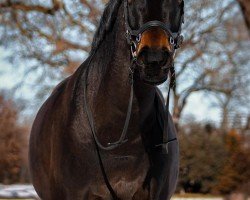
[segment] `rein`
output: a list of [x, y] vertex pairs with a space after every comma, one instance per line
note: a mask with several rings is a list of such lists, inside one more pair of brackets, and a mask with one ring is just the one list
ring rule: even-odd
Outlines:
[[120, 200], [113, 189], [108, 179], [103, 163], [100, 152], [100, 149], [105, 150], [107, 151], [112, 150], [123, 144], [127, 142], [126, 135], [131, 115], [132, 107], [134, 92], [133, 86], [134, 78], [133, 76], [134, 74], [133, 62], [131, 63], [129, 74], [131, 88], [130, 93], [129, 103], [127, 111], [127, 114], [123, 130], [119, 140], [113, 143], [108, 143], [107, 146], [102, 145], [98, 139], [96, 132], [96, 129], [95, 129], [93, 116], [88, 104], [87, 97], [87, 89], [88, 83], [87, 83], [89, 71], [90, 69], [90, 65], [93, 59], [93, 58], [97, 51], [97, 47], [91, 54], [87, 63], [87, 65], [84, 78], [84, 92], [83, 90], [84, 96], [84, 106], [87, 116], [89, 124], [91, 128], [91, 131], [95, 146], [97, 153], [98, 159], [103, 177], [103, 178], [108, 189], [111, 195], [113, 200]]
[[[84, 106], [87, 116], [98, 157], [98, 159], [103, 177], [106, 185], [113, 199], [114, 200], [120, 200], [113, 189], [108, 179], [103, 163], [99, 149], [108, 151], [113, 150], [123, 144], [127, 142], [126, 136], [131, 116], [134, 93], [133, 83], [134, 85], [134, 66], [137, 62], [136, 50], [141, 38], [141, 34], [147, 30], [153, 27], [160, 27], [169, 34], [170, 38], [170, 44], [174, 47], [174, 51], [179, 48], [183, 40], [183, 36], [181, 34], [181, 24], [184, 23], [184, 16], [182, 15], [178, 31], [177, 33], [173, 33], [170, 29], [170, 25], [159, 21], [151, 21], [145, 24], [138, 30], [134, 30], [129, 26], [128, 11], [128, 0], [124, 0], [124, 13], [126, 33], [126, 37], [127, 41], [131, 48], [131, 52], [132, 58], [131, 64], [129, 68], [129, 75], [131, 88], [125, 123], [124, 124], [123, 130], [118, 141], [109, 143], [105, 146], [99, 141], [96, 132], [93, 115], [88, 104], [87, 97], [88, 76], [90, 68], [91, 63], [97, 51], [98, 47], [93, 50], [90, 55], [87, 64], [84, 79]], [[167, 132], [169, 123], [168, 120], [170, 93], [171, 89], [175, 87], [175, 71], [174, 66], [169, 67], [171, 76], [170, 79], [170, 83], [168, 91], [167, 102], [165, 107], [167, 112], [167, 120], [164, 126], [163, 136], [163, 140], [162, 144], [158, 144], [154, 146], [156, 148], [161, 146], [163, 148], [164, 146], [166, 151], [168, 154], [168, 144], [178, 139], [176, 138], [168, 140], [168, 136]]]
[[93, 53], [88, 63], [87, 67], [87, 71], [85, 74], [85, 78], [84, 97], [84, 104], [86, 111], [88, 119], [91, 129], [92, 134], [96, 143], [100, 149], [105, 150], [107, 151], [112, 150], [123, 144], [127, 142], [126, 136], [128, 128], [132, 110], [133, 98], [134, 94], [133, 81], [134, 81], [133, 76], [134, 72], [132, 67], [130, 67], [129, 78], [130, 76], [130, 86], [131, 84], [130, 90], [130, 94], [129, 101], [126, 118], [123, 130], [120, 137], [118, 141], [108, 143], [107, 146], [102, 145], [97, 136], [95, 127], [94, 122], [93, 116], [88, 104], [87, 99], [87, 92], [86, 94], [87, 88], [87, 78], [89, 70], [89, 66], [90, 66], [92, 60], [95, 53]]

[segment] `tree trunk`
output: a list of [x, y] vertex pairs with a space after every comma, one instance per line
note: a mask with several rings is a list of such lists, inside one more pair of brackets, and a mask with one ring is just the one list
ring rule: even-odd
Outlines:
[[225, 107], [223, 104], [222, 111], [222, 118], [221, 125], [221, 129], [226, 132], [229, 128], [228, 115], [228, 111], [227, 104]]
[[174, 93], [174, 101], [173, 116], [174, 125], [175, 125], [177, 132], [179, 128], [179, 123], [182, 116], [182, 112], [186, 104], [186, 100], [182, 100], [179, 94], [176, 93], [176, 90]]

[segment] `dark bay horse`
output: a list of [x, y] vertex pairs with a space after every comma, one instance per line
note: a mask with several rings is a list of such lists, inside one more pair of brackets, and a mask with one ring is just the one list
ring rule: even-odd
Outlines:
[[[180, 0], [110, 0], [105, 10], [93, 41], [92, 50], [89, 57], [78, 69], [75, 73], [58, 85], [39, 111], [33, 125], [31, 133], [29, 154], [30, 168], [33, 185], [42, 200], [90, 200], [94, 199], [149, 200], [168, 200], [174, 192], [177, 180], [179, 152], [175, 129], [171, 117], [165, 108], [163, 98], [156, 85], [166, 81], [171, 71], [173, 72], [174, 53], [181, 41], [180, 28], [183, 18], [184, 1]], [[166, 144], [163, 138], [168, 139]], [[118, 143], [110, 144], [118, 140]]]

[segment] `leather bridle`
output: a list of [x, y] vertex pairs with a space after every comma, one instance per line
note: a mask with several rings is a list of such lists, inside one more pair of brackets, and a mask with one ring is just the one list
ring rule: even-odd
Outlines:
[[[129, 15], [128, 17], [129, 9], [128, 0], [124, 0], [124, 18], [125, 22], [126, 34], [127, 41], [131, 48], [131, 53], [133, 57], [134, 61], [136, 61], [137, 57], [137, 47], [141, 40], [142, 34], [146, 31], [152, 28], [156, 27], [160, 28], [164, 31], [169, 35], [169, 42], [172, 47], [173, 47], [174, 51], [180, 47], [183, 41], [183, 37], [181, 34], [182, 28], [181, 30], [182, 25], [184, 22], [184, 12], [182, 13], [177, 32], [172, 32], [171, 29], [171, 25], [160, 21], [154, 20], [155, 21], [150, 21], [144, 24], [137, 30], [133, 30], [130, 25], [129, 20]], [[173, 53], [174, 55], [174, 52], [170, 52]]]
[[[137, 62], [137, 58], [136, 51], [142, 35], [145, 31], [154, 27], [158, 27], [165, 31], [169, 36], [169, 41], [172, 46], [174, 51], [179, 48], [183, 40], [183, 36], [181, 34], [181, 26], [184, 21], [184, 13], [181, 17], [179, 27], [177, 32], [172, 32], [170, 28], [170, 24], [166, 24], [160, 21], [150, 21], [142, 25], [138, 30], [134, 30], [130, 27], [129, 23], [128, 12], [128, 0], [124, 0], [124, 15], [125, 21], [126, 37], [127, 41], [131, 48], [131, 56], [132, 54], [131, 64], [129, 68], [129, 73], [131, 89], [130, 94], [129, 101], [126, 118], [123, 130], [120, 137], [118, 141], [108, 143], [107, 145], [103, 145], [98, 139], [95, 128], [93, 115], [88, 104], [87, 97], [88, 76], [90, 68], [90, 65], [96, 52], [97, 52], [98, 46], [92, 51], [88, 59], [86, 69], [84, 76], [84, 107], [86, 112], [92, 135], [97, 152], [99, 162], [102, 174], [106, 185], [113, 199], [114, 200], [119, 200], [109, 181], [106, 173], [104, 167], [100, 153], [100, 149], [105, 150], [113, 150], [126, 142], [127, 140], [126, 136], [128, 128], [132, 110], [133, 99], [134, 91], [133, 87], [134, 79], [134, 69]], [[176, 138], [169, 140], [167, 135], [168, 123], [168, 116], [167, 117], [166, 127], [164, 125], [163, 140], [162, 144], [155, 144], [153, 148], [161, 147], [165, 147], [167, 153], [168, 151], [168, 144], [176, 140]], [[168, 92], [167, 103], [166, 105], [167, 115], [169, 110], [169, 105], [170, 89], [174, 87], [175, 83], [175, 73], [174, 66], [170, 66], [170, 84]]]

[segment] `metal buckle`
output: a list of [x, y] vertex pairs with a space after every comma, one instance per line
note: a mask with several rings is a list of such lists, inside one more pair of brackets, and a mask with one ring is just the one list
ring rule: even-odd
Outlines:
[[154, 146], [156, 147], [160, 147], [160, 146], [164, 149], [166, 150], [166, 154], [168, 154], [169, 151], [168, 150], [169, 142], [161, 144]]
[[139, 34], [136, 38], [136, 42], [139, 43], [140, 43], [142, 35], [143, 34]]
[[127, 139], [124, 140], [120, 142], [110, 143], [106, 144], [109, 146], [119, 146], [127, 142], [129, 140]]
[[171, 36], [170, 35], [169, 41], [171, 45], [174, 45], [175, 43], [175, 41], [173, 37]]
[[131, 46], [131, 53], [133, 58], [136, 58], [137, 56], [136, 52], [137, 48], [137, 45], [135, 41], [132, 41]]
[[175, 49], [181, 48], [180, 47], [182, 44], [184, 40], [184, 39], [183, 35], [179, 35], [177, 38], [177, 43], [175, 45]]
[[167, 142], [165, 142], [161, 144], [155, 145], [155, 147], [160, 147], [160, 146], [164, 149], [165, 149], [167, 154], [168, 154], [168, 150], [169, 144], [175, 141], [177, 141], [177, 138], [173, 138], [175, 139], [172, 139]]

